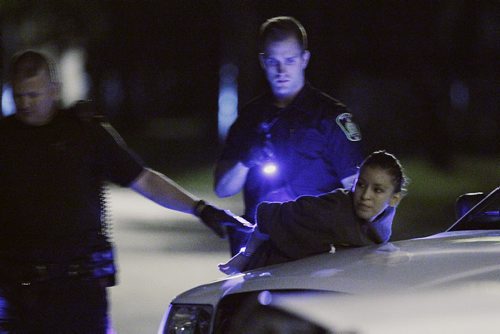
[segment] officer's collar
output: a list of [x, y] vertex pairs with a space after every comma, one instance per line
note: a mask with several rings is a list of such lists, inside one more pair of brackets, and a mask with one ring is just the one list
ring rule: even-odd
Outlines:
[[[284, 111], [287, 110], [297, 109], [302, 110], [306, 108], [302, 107], [306, 104], [307, 98], [307, 97], [312, 89], [312, 87], [309, 82], [306, 81], [301, 89], [295, 97], [286, 107], [280, 108], [278, 108]], [[265, 98], [268, 102], [269, 103], [274, 106], [275, 99], [274, 96], [270, 90], [266, 94]]]

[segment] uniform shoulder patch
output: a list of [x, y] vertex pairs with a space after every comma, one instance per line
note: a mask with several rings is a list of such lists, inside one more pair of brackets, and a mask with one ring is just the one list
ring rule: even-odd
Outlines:
[[342, 130], [346, 136], [348, 140], [353, 141], [361, 141], [362, 138], [360, 130], [356, 123], [355, 124], [352, 120], [352, 114], [348, 113], [343, 113], [339, 115], [338, 115], [336, 119], [336, 122]]

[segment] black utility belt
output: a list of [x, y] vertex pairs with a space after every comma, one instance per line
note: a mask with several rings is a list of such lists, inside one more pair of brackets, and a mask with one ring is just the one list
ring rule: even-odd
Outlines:
[[71, 261], [67, 263], [37, 263], [31, 264], [11, 262], [8, 264], [0, 260], [0, 280], [4, 280], [11, 283], [19, 284], [25, 286], [29, 286], [34, 283], [46, 282], [57, 279], [79, 278], [82, 279], [105, 279], [107, 286], [115, 285], [115, 279], [116, 269], [114, 262], [113, 254], [111, 248], [106, 250], [94, 252], [88, 259], [76, 261]]

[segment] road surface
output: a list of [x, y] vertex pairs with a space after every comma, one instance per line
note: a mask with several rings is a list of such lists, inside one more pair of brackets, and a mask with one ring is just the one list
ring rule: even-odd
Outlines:
[[[118, 285], [110, 289], [111, 311], [113, 326], [117, 334], [141, 334], [156, 333], [163, 314], [167, 308], [171, 299], [184, 290], [225, 276], [217, 270], [217, 264], [228, 259], [229, 251], [227, 240], [220, 239], [195, 218], [189, 215], [165, 209], [146, 199], [128, 189], [111, 187], [110, 200], [113, 239], [115, 243], [119, 274]], [[234, 207], [240, 204], [238, 197], [226, 202], [217, 199], [210, 193], [196, 195], [237, 212]]]

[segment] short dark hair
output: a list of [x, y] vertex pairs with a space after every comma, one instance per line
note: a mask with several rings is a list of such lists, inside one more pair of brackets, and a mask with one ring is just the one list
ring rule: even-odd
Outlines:
[[274, 17], [267, 20], [261, 25], [259, 33], [259, 51], [263, 53], [266, 45], [269, 41], [281, 41], [291, 36], [295, 38], [299, 43], [302, 49], [306, 51], [308, 42], [307, 39], [307, 34], [305, 29], [299, 21], [292, 17], [288, 16], [277, 16], [279, 17]]
[[405, 175], [404, 170], [401, 163], [394, 155], [389, 153], [384, 150], [380, 150], [372, 153], [361, 163], [360, 170], [365, 167], [379, 168], [384, 170], [388, 172], [388, 174], [392, 176], [394, 187], [395, 185], [395, 192], [406, 192], [409, 181], [408, 177]]
[[51, 58], [41, 52], [33, 50], [28, 50], [17, 53], [13, 56], [11, 62], [9, 74], [10, 81], [17, 79], [25, 79], [33, 77], [40, 73], [40, 71], [48, 71], [50, 82], [57, 82], [57, 73], [55, 64]]

